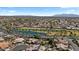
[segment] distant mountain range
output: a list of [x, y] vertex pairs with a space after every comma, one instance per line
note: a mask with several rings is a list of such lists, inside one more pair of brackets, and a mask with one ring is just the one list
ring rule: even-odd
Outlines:
[[79, 15], [75, 14], [55, 14], [57, 15], [49, 16], [40, 16], [30, 15], [0, 15], [0, 17], [3, 16], [3, 17], [6, 16], [5, 17], [9, 16], [10, 18], [10, 16], [21, 17], [79, 17]]
[[56, 14], [58, 15], [54, 15], [54, 17], [79, 17], [79, 15], [73, 14]]

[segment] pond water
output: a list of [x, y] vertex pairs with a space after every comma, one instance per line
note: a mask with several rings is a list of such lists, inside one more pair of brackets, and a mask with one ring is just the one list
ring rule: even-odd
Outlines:
[[32, 36], [37, 35], [42, 36], [46, 36], [46, 33], [39, 32], [35, 32], [28, 30], [30, 31], [25, 30], [27, 31], [15, 30], [14, 30], [16, 34], [18, 34], [26, 36]]

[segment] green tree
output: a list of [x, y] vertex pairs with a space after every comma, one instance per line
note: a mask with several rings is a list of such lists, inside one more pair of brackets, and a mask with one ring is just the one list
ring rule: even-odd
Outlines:
[[7, 33], [11, 33], [12, 31], [12, 27], [13, 29], [11, 22], [9, 21], [5, 21], [2, 23], [2, 27]]
[[37, 34], [33, 36], [34, 38], [39, 39], [41, 37], [39, 36], [41, 35]]

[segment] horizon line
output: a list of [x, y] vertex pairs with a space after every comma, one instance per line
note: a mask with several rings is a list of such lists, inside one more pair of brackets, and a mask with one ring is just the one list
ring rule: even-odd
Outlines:
[[[2, 15], [0, 15], [1, 16], [53, 16], [60, 15], [64, 15], [64, 14], [69, 15], [70, 14], [63, 13], [63, 14], [59, 14], [49, 15], [25, 15], [21, 14], [23, 15], [19, 14], [20, 15], [16, 14], [17, 15], [8, 14], [4, 15], [6, 14]], [[74, 15], [79, 15], [79, 14], [71, 14]]]

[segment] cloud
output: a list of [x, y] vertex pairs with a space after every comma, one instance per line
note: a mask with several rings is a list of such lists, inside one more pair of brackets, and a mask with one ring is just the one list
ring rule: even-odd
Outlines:
[[71, 12], [75, 12], [77, 10], [68, 10]]
[[70, 8], [68, 7], [59, 7], [62, 8]]
[[66, 10], [65, 13], [70, 14], [72, 14], [76, 12], [76, 10], [72, 9], [70, 10]]
[[10, 10], [7, 12], [11, 13], [15, 13], [17, 11], [13, 10]]

